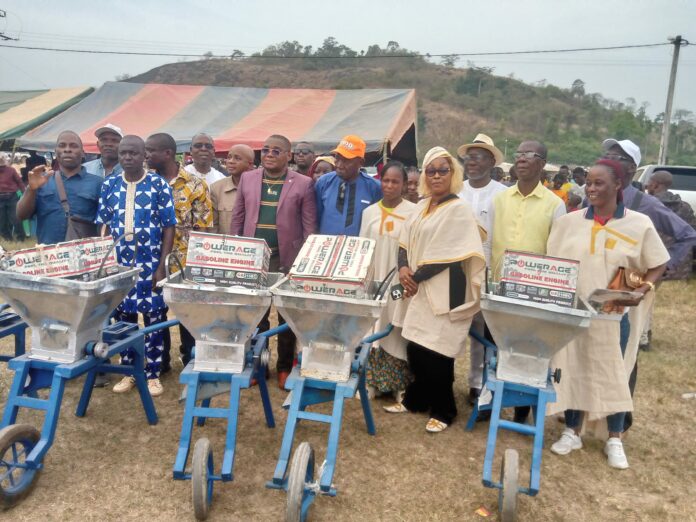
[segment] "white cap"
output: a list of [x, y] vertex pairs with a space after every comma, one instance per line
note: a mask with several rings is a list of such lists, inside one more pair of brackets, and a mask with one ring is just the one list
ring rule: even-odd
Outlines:
[[623, 140], [619, 141], [615, 139], [606, 139], [602, 144], [604, 151], [608, 150], [615, 145], [617, 145], [627, 154], [632, 158], [636, 166], [640, 165], [641, 158], [641, 154], [640, 149], [635, 143], [630, 140]]
[[103, 126], [95, 130], [94, 134], [98, 139], [104, 132], [111, 132], [119, 135], [122, 139], [123, 135], [122, 129], [110, 123], [108, 123]]

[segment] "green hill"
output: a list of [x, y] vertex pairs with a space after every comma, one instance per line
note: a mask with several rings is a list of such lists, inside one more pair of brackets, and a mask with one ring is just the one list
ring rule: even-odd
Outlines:
[[[510, 161], [512, 153], [522, 139], [540, 139], [548, 145], [550, 162], [587, 165], [599, 157], [601, 141], [607, 137], [630, 138], [641, 146], [645, 163], [655, 162], [658, 154], [661, 115], [653, 121], [645, 114], [645, 109], [629, 97], [624, 103], [606, 98], [597, 93], [585, 93], [583, 81], [579, 79], [566, 88], [549, 85], [530, 85], [511, 77], [496, 76], [493, 70], [470, 63], [467, 68], [455, 68], [456, 57], [447, 57], [442, 61], [448, 65], [436, 65], [428, 59], [391, 42], [384, 48], [374, 45], [361, 54], [342, 45], [328, 37], [321, 48], [304, 47], [297, 42], [282, 42], [250, 57], [242, 57], [237, 50], [227, 59], [207, 59], [163, 65], [128, 80], [135, 82], [277, 88], [319, 88], [342, 89], [381, 88], [413, 88], [417, 90], [419, 156], [436, 144], [452, 150], [481, 132], [489, 134]], [[669, 164], [696, 164], [696, 119], [691, 111], [677, 110], [673, 116]]]

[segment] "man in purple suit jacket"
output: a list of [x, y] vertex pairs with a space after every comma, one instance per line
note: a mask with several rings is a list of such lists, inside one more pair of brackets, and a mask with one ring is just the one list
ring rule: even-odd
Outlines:
[[[285, 136], [273, 135], [266, 139], [261, 152], [262, 168], [246, 172], [242, 175], [237, 191], [237, 197], [232, 217], [231, 233], [237, 235], [264, 239], [271, 250], [270, 270], [287, 273], [306, 238], [317, 231], [317, 223], [315, 194], [312, 179], [287, 168], [292, 155], [290, 142]], [[282, 390], [292, 368], [296, 338], [292, 331], [287, 331], [278, 335], [278, 356], [277, 367], [279, 386]], [[269, 330], [269, 309], [259, 325], [260, 332]], [[279, 313], [279, 324], [285, 322]]]

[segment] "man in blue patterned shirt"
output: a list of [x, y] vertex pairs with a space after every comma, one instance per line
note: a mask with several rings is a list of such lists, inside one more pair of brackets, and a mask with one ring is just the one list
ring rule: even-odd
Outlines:
[[[165, 278], [165, 261], [173, 246], [176, 220], [171, 189], [166, 181], [155, 173], [144, 171], [145, 147], [143, 140], [136, 136], [125, 136], [119, 146], [119, 161], [123, 169], [122, 175], [114, 175], [107, 177], [102, 187], [97, 223], [106, 225], [109, 232], [118, 243], [116, 248], [118, 263], [129, 266], [135, 257], [135, 266], [142, 268], [136, 285], [116, 309], [116, 320], [138, 323], [138, 313], [142, 314], [145, 326], [162, 322], [167, 317], [161, 289], [156, 288], [157, 282]], [[159, 379], [163, 349], [163, 331], [158, 331], [145, 337], [146, 363], [145, 371], [151, 396], [159, 396], [164, 392]], [[135, 379], [127, 375], [112, 389], [117, 393], [123, 393], [134, 387]], [[121, 364], [133, 364], [134, 351], [121, 352]], [[125, 233], [125, 238], [118, 240]]]

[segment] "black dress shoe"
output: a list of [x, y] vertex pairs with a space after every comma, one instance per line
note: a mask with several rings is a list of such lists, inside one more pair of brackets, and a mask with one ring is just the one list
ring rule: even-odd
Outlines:
[[476, 422], [486, 422], [490, 420], [491, 416], [491, 410], [481, 410], [483, 411], [479, 411], [477, 417]]
[[481, 390], [477, 388], [470, 388], [469, 391], [468, 398], [468, 402], [471, 406], [475, 405], [478, 398], [480, 396]]
[[513, 419], [515, 423], [526, 424], [531, 408], [528, 406], [524, 406], [520, 407], [515, 407], [514, 419]]

